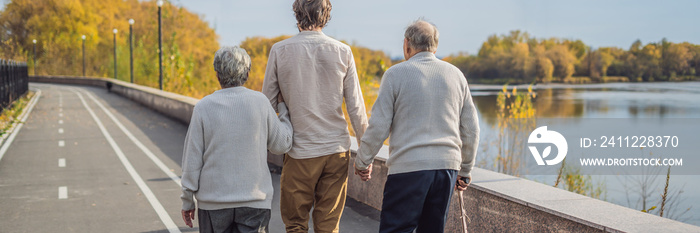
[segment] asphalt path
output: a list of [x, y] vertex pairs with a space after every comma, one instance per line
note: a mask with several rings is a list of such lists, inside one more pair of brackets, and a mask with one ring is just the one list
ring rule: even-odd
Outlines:
[[[93, 87], [30, 83], [30, 89], [41, 93], [23, 125], [19, 127], [2, 142], [4, 149], [0, 151], [0, 232], [198, 232], [195, 219], [195, 228], [186, 227], [181, 217], [180, 184], [182, 148], [187, 129], [185, 125], [104, 89]], [[376, 232], [378, 228], [376, 213], [364, 205], [349, 201], [341, 221], [341, 232]], [[275, 189], [270, 232], [284, 232], [284, 226], [280, 218], [279, 208], [279, 174], [272, 173]]]

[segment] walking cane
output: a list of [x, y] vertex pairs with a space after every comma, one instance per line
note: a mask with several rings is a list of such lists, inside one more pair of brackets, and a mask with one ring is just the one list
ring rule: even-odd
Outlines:
[[470, 220], [466, 213], [466, 211], [464, 207], [463, 198], [463, 191], [459, 191], [459, 202], [461, 214], [460, 218], [462, 223], [462, 232], [464, 233], [468, 233], [467, 227], [467, 223], [471, 221]]

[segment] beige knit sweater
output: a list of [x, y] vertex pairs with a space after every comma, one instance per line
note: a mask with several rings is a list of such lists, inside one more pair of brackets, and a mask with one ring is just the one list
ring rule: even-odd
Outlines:
[[473, 167], [479, 140], [479, 128], [476, 109], [473, 103], [466, 79], [460, 70], [454, 66], [438, 59], [431, 52], [422, 52], [415, 55], [408, 60], [391, 67], [384, 74], [377, 99], [372, 109], [368, 127], [362, 138], [355, 165], [362, 170], [371, 164], [386, 138], [391, 134], [389, 145], [390, 154], [387, 163], [389, 174], [403, 173], [424, 170], [451, 169], [459, 171], [459, 175], [469, 177]]
[[289, 153], [292, 158], [299, 159], [313, 158], [350, 150], [351, 141], [347, 122], [344, 116], [342, 108], [344, 102], [351, 123], [358, 142], [367, 126], [367, 116], [351, 47], [327, 36], [319, 31], [303, 31], [294, 37], [278, 42], [271, 47], [263, 84], [262, 91], [268, 98], [272, 106], [277, 106], [277, 96], [281, 93], [289, 109], [290, 117], [295, 129], [293, 146]]

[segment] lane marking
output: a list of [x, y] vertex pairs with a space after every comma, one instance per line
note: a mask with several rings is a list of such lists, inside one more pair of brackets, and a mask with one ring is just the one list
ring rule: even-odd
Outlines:
[[65, 158], [60, 158], [58, 161], [58, 167], [62, 167], [61, 168], [66, 166], [66, 162]]
[[179, 186], [181, 187], [181, 181], [180, 177], [173, 172], [149, 149], [134, 136], [114, 115], [101, 103], [89, 92], [85, 91], [85, 94], [105, 112], [112, 120], [132, 142], [146, 154], [165, 174]]
[[63, 120], [59, 120], [58, 123], [59, 124], [63, 124]]
[[59, 113], [59, 117], [63, 117], [63, 113]]
[[61, 91], [60, 90], [58, 91], [59, 97], [59, 107], [60, 109], [63, 105], [63, 96]]
[[67, 186], [60, 186], [58, 189], [58, 199], [67, 199]]
[[59, 128], [58, 131], [59, 134], [63, 134], [64, 132], [63, 128]]
[[170, 233], [180, 233], [180, 230], [170, 217], [168, 213], [161, 204], [148, 186], [128, 160], [120, 148], [106, 129], [102, 122], [88, 105], [81, 93], [74, 90], [70, 90], [73, 92], [79, 97], [84, 106], [88, 111], [107, 140], [108, 142], [127, 171], [138, 186], [168, 230]]
[[60, 147], [64, 147], [65, 145], [65, 141], [63, 140], [59, 140], [58, 143], [59, 148]]
[[13, 125], [7, 132], [11, 132], [8, 137], [7, 134], [2, 135], [4, 140], [7, 136], [7, 139], [0, 149], [0, 161], [2, 159], [12, 143], [16, 136], [23, 126], [27, 119], [29, 115], [38, 101], [42, 93], [40, 89], [36, 89], [34, 97], [30, 101], [27, 108], [22, 113], [19, 118], [20, 119], [19, 123]]

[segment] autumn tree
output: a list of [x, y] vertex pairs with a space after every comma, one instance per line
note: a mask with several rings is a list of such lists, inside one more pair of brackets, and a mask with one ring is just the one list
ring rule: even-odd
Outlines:
[[[42, 75], [82, 75], [82, 35], [86, 35], [85, 44], [88, 76], [107, 77], [114, 78], [114, 46], [112, 29], [117, 29], [117, 79], [129, 81], [129, 28], [128, 19], [134, 19], [134, 78], [136, 83], [153, 87], [158, 87], [158, 60], [157, 7], [155, 1], [123, 0], [10, 0], [0, 14], [0, 37], [3, 42], [0, 46], [0, 53], [5, 58], [14, 58], [31, 62], [32, 40], [37, 39], [37, 74]], [[219, 88], [212, 66], [214, 53], [218, 48], [218, 37], [212, 28], [199, 16], [182, 7], [167, 2], [163, 7], [163, 40], [164, 90], [199, 97], [210, 93]]]
[[700, 71], [700, 45], [695, 45], [687, 42], [675, 43], [664, 40], [644, 44], [638, 40], [632, 43], [628, 50], [614, 47], [602, 47], [594, 49], [579, 40], [553, 38], [543, 39], [533, 38], [527, 33], [519, 31], [513, 31], [503, 35], [491, 35], [484, 42], [476, 55], [461, 53], [445, 57], [444, 60], [454, 64], [473, 81], [489, 83], [521, 83], [563, 81], [574, 77], [574, 79], [583, 77], [595, 82], [605, 82], [609, 76], [625, 77], [632, 81], [659, 81], [672, 80], [677, 81], [698, 79]]

